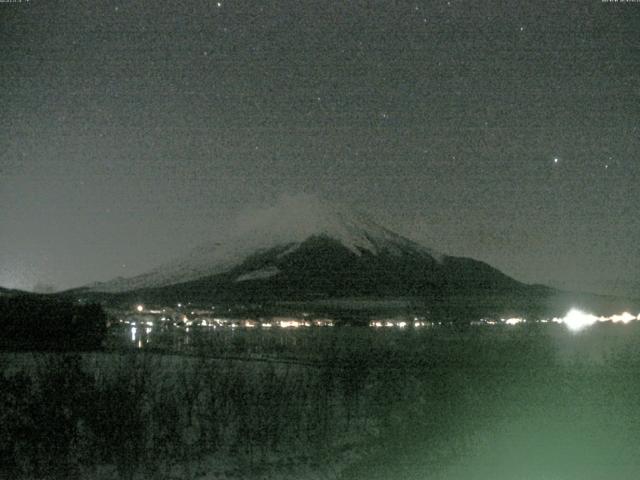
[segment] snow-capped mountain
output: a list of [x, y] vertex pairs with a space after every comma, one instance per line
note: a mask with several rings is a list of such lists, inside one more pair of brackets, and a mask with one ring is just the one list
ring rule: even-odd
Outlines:
[[277, 301], [364, 297], [387, 298], [394, 297], [443, 298], [455, 295], [498, 293], [522, 291], [526, 286], [484, 263], [472, 259], [447, 256], [390, 231], [361, 213], [341, 208], [311, 195], [283, 197], [276, 205], [243, 214], [230, 226], [218, 232], [209, 244], [195, 249], [186, 255], [139, 276], [91, 285], [83, 291], [90, 295], [114, 294], [123, 301], [179, 302], [184, 300], [203, 302], [228, 301]]
[[[398, 256], [409, 250], [439, 261], [445, 257], [440, 253], [422, 246], [381, 226], [361, 213], [346, 209], [341, 209], [329, 202], [310, 195], [284, 196], [276, 205], [242, 214], [235, 222], [218, 235], [211, 243], [200, 246], [183, 256], [141, 275], [129, 278], [120, 278], [107, 282], [91, 284], [89, 290], [112, 293], [158, 287], [186, 282], [231, 271], [252, 255], [275, 248], [288, 247], [278, 254], [283, 257], [298, 250], [305, 241], [313, 237], [323, 237], [330, 238], [355, 255], [360, 256], [364, 254], [377, 255], [384, 253]], [[235, 282], [264, 279], [277, 274], [278, 268], [272, 265], [260, 270], [239, 274]]]

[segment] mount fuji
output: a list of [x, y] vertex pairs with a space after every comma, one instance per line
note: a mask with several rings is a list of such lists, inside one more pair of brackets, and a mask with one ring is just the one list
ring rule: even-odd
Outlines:
[[524, 291], [528, 286], [513, 279], [485, 263], [467, 258], [449, 256], [420, 244], [391, 231], [361, 213], [342, 208], [314, 196], [298, 195], [284, 197], [274, 206], [241, 216], [210, 243], [197, 248], [185, 255], [141, 275], [93, 284], [81, 289], [88, 294], [104, 294], [166, 301], [183, 300], [204, 301], [301, 300], [358, 297], [371, 298], [449, 296], [473, 292], [498, 293]]

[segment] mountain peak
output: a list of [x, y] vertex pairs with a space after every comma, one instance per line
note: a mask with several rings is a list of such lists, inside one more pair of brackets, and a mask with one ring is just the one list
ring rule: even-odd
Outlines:
[[238, 218], [233, 230], [244, 235], [250, 234], [270, 244], [278, 244], [303, 241], [312, 236], [326, 236], [337, 240], [354, 253], [359, 254], [361, 250], [367, 250], [373, 253], [377, 253], [376, 243], [400, 239], [401, 237], [382, 227], [362, 213], [350, 208], [342, 207], [331, 201], [316, 195], [304, 194], [282, 196], [274, 205], [268, 207], [246, 212]]

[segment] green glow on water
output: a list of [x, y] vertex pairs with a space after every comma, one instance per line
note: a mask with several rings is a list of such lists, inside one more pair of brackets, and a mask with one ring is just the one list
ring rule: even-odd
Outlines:
[[461, 376], [464, 387], [453, 400], [460, 403], [449, 412], [442, 410], [444, 429], [433, 435], [428, 425], [409, 427], [389, 441], [389, 446], [370, 468], [344, 477], [349, 479], [388, 480], [396, 479], [420, 480], [623, 480], [640, 478], [640, 355], [636, 346], [639, 340], [638, 329], [631, 324], [626, 326], [623, 316], [618, 324], [594, 322], [592, 328], [550, 329], [554, 355], [554, 361], [544, 366], [532, 358], [530, 366], [525, 363], [510, 371], [500, 357], [490, 366], [466, 365], [452, 373]]

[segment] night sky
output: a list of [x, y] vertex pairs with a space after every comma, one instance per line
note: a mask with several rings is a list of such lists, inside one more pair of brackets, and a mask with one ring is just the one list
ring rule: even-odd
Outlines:
[[141, 273], [196, 246], [245, 208], [274, 202], [281, 195], [307, 191], [360, 209], [397, 231], [443, 252], [482, 259], [520, 280], [593, 291], [636, 294], [640, 291], [640, 3], [607, 3], [597, 0], [544, 2], [386, 1], [88, 1], [25, 0], [0, 6], [0, 286], [16, 288], [64, 288]]

